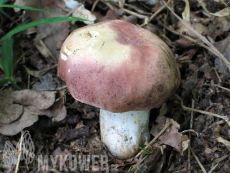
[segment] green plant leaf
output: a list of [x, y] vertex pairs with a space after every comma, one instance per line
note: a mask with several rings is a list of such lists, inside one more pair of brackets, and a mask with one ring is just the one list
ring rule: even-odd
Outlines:
[[3, 41], [2, 46], [2, 59], [0, 61], [1, 67], [2, 65], [3, 70], [7, 77], [8, 78], [12, 78], [13, 76], [13, 42], [12, 37], [9, 37]]
[[0, 0], [0, 5], [4, 5], [7, 1], [8, 0]]
[[137, 167], [137, 165], [133, 165], [131, 171], [135, 170]]
[[9, 80], [14, 87], [19, 90], [21, 90], [19, 86], [11, 79], [9, 79]]
[[0, 84], [3, 84], [9, 82], [9, 79], [1, 79], [0, 82]]
[[0, 4], [0, 8], [3, 7], [12, 8], [16, 8], [30, 10], [42, 11], [49, 12], [59, 13], [63, 13], [65, 12], [61, 12], [49, 10], [36, 8], [24, 6], [12, 5], [7, 5], [9, 4], [3, 5]]
[[53, 23], [66, 21], [70, 21], [74, 20], [79, 21], [87, 21], [87, 20], [75, 17], [54, 17], [50, 18], [42, 19], [34, 21], [33, 21], [29, 23], [21, 25], [15, 28], [10, 31], [4, 36], [0, 39], [0, 43], [1, 42], [6, 39], [17, 33], [34, 26], [50, 23]]
[[0, 0], [0, 11], [1, 13], [2, 9], [1, 5], [3, 5], [8, 1], [6, 0]]
[[139, 146], [138, 148], [146, 152], [143, 154], [148, 154], [146, 155], [151, 154], [154, 152], [152, 151], [148, 151], [143, 148]]

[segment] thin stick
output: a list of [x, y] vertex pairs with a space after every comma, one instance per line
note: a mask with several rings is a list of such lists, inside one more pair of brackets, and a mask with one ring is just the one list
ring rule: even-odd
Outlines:
[[197, 162], [201, 168], [204, 173], [207, 173], [203, 166], [196, 155], [195, 154], [191, 147], [189, 147], [191, 151]]
[[216, 75], [217, 76], [220, 83], [222, 83], [222, 81], [216, 69], [216, 68], [213, 67], [214, 71], [215, 71]]
[[228, 117], [227, 116], [223, 116], [209, 112], [199, 110], [187, 107], [183, 105], [182, 106], [182, 107], [184, 110], [193, 111], [208, 115], [212, 115], [212, 116], [220, 118], [225, 120], [226, 122], [228, 119]]
[[18, 149], [19, 154], [18, 155], [17, 164], [15, 169], [15, 173], [19, 172], [18, 171], [18, 169], [20, 161], [22, 150], [21, 152], [22, 148], [21, 150], [22, 144], [22, 142], [24, 137], [24, 133], [22, 130], [21, 134], [20, 143]]
[[136, 13], [130, 10], [124, 8], [121, 10], [123, 10], [127, 13], [131, 15], [133, 15], [141, 19], [144, 19], [144, 23], [140, 25], [141, 27], [146, 26], [149, 22], [149, 17], [141, 14]]
[[216, 84], [213, 84], [216, 86], [222, 89], [230, 92], [230, 89], [226, 88]]
[[[190, 144], [189, 143], [190, 147], [188, 149], [188, 165], [189, 173], [191, 173], [191, 149], [190, 151], [191, 143], [191, 132], [189, 132], [189, 136]], [[190, 129], [192, 129], [193, 125], [193, 116], [194, 112], [192, 110], [191, 114], [190, 125]], [[194, 110], [194, 103], [195, 103], [194, 99], [192, 99], [192, 107]]]
[[96, 0], [93, 5], [91, 9], [91, 11], [92, 13], [95, 9], [99, 1], [100, 0]]
[[[153, 19], [154, 18], [164, 9], [168, 6], [164, 5], [160, 8], [150, 17], [149, 21], [150, 23]], [[166, 3], [168, 4], [172, 1], [170, 0]]]
[[181, 106], [184, 110], [198, 112], [204, 114], [209, 115], [220, 118], [226, 121], [227, 122], [229, 120], [227, 116], [223, 116], [209, 112], [195, 109], [184, 106], [182, 99], [176, 94], [173, 95], [176, 97], [179, 101], [180, 99], [181, 105]]
[[182, 19], [176, 14], [175, 14], [169, 6], [162, 0], [163, 2], [168, 8], [175, 17], [185, 26], [192, 32], [200, 38], [203, 42], [204, 43], [208, 45], [210, 49], [207, 49], [210, 51], [218, 57], [223, 60], [227, 67], [230, 69], [230, 62], [228, 62], [228, 60], [220, 53], [218, 49], [214, 46], [203, 36], [193, 28], [186, 22]]
[[[158, 137], [162, 135], [167, 128], [172, 124], [170, 121], [169, 123], [165, 125], [165, 126], [154, 138], [149, 144], [150, 145], [148, 145], [143, 149], [147, 150], [149, 147], [150, 146], [155, 142]], [[143, 153], [146, 151], [142, 150], [135, 156], [137, 158], [138, 157]]]

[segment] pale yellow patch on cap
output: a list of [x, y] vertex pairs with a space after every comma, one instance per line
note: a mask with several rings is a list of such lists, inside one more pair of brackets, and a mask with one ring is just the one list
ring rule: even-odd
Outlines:
[[130, 58], [130, 45], [127, 45], [121, 44], [115, 39], [118, 37], [115, 31], [112, 29], [106, 24], [102, 25], [104, 26], [99, 26], [95, 25], [95, 26], [86, 27], [83, 29], [79, 29], [75, 31], [70, 35], [69, 40], [67, 40], [67, 43], [63, 49], [63, 53], [67, 55], [69, 59], [71, 57], [78, 61], [82, 57], [86, 58], [84, 61], [88, 61], [87, 60], [91, 61], [95, 60], [98, 63], [109, 63], [107, 64], [116, 63], [121, 63], [124, 61], [128, 61]]

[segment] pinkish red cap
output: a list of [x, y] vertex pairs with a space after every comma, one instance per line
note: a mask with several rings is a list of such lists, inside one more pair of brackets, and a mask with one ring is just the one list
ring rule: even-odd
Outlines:
[[180, 73], [173, 54], [170, 49], [159, 37], [144, 29], [124, 21], [116, 20], [104, 22], [80, 28], [71, 33], [62, 45], [59, 58], [58, 71], [59, 75], [65, 82], [72, 96], [76, 99], [84, 103], [92, 105], [113, 112], [124, 112], [134, 110], [144, 110], [158, 107], [168, 99], [177, 89], [180, 83]]

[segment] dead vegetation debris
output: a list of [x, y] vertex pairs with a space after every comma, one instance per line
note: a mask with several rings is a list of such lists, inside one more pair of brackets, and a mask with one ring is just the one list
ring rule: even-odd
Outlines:
[[[9, 157], [18, 163], [9, 168], [4, 164], [3, 160], [10, 152], [1, 153], [0, 171], [39, 172], [41, 158], [35, 157], [33, 162], [28, 164], [17, 161], [19, 153], [29, 151], [18, 146], [23, 139], [24, 130], [28, 130], [35, 145], [35, 155], [44, 157], [48, 155], [58, 156], [55, 168], [50, 160], [48, 170], [56, 172], [71, 171], [70, 167], [59, 166], [60, 163], [67, 163], [75, 158], [68, 157], [73, 155], [77, 156], [77, 163], [82, 159], [89, 163], [89, 167], [77, 167], [74, 172], [98, 172], [103, 167], [104, 172], [130, 172], [153, 173], [168, 172], [172, 173], [187, 172], [230, 173], [230, 167], [230, 56], [229, 36], [230, 30], [230, 3], [226, 0], [170, 0], [166, 1], [160, 0], [88, 0], [84, 1], [66, 0], [44, 0], [34, 1], [16, 0], [14, 4], [58, 11], [65, 13], [53, 13], [24, 10], [4, 8], [4, 11], [12, 18], [8, 18], [0, 13], [2, 19], [0, 31], [1, 37], [12, 29], [17, 24], [29, 18], [33, 20], [57, 16], [67, 16], [71, 15], [91, 20], [87, 23], [80, 22], [42, 25], [28, 29], [14, 36], [14, 75], [15, 81], [23, 90], [18, 91], [9, 83], [1, 84], [0, 101], [0, 150], [4, 151], [6, 145], [11, 152], [17, 152]], [[99, 114], [99, 109], [74, 100], [68, 92], [64, 83], [57, 77], [57, 62], [61, 45], [70, 32], [77, 28], [90, 24], [115, 19], [124, 20], [144, 28], [156, 34], [170, 46], [174, 54], [181, 72], [181, 84], [175, 96], [171, 98], [159, 108], [151, 111], [151, 141], [145, 144], [135, 157], [127, 160], [119, 160], [111, 155], [104, 144], [100, 141]], [[108, 156], [108, 160], [97, 158], [97, 164], [92, 165], [92, 156]], [[0, 67], [0, 80], [6, 77]], [[12, 4], [13, 0], [6, 3]]]

